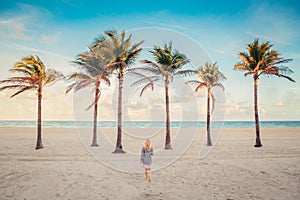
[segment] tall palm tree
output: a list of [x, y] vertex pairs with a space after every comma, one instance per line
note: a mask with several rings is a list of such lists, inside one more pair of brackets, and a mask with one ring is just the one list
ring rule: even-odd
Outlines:
[[[167, 45], [166, 43], [162, 49], [160, 46], [154, 46], [153, 51], [149, 51], [154, 57], [157, 63], [147, 60], [142, 60], [141, 62], [149, 67], [149, 71], [155, 74], [150, 77], [152, 81], [145, 85], [145, 86], [141, 92], [141, 96], [145, 89], [151, 86], [153, 90], [153, 87], [152, 83], [158, 81], [164, 81], [165, 91], [166, 117], [166, 129], [165, 150], [172, 150], [171, 142], [170, 129], [170, 119], [169, 96], [169, 85], [175, 75], [183, 75], [187, 74], [191, 72], [191, 70], [180, 70], [182, 66], [189, 62], [188, 58], [177, 50], [172, 48], [172, 44], [170, 41]], [[145, 78], [142, 78], [142, 79], [136, 82], [135, 85], [148, 79]]]
[[102, 45], [95, 44], [93, 47], [95, 50], [95, 52], [101, 52], [103, 51], [112, 53], [113, 55], [112, 61], [107, 65], [108, 69], [117, 72], [118, 82], [118, 121], [117, 138], [116, 145], [115, 149], [113, 153], [126, 153], [123, 149], [122, 140], [122, 101], [123, 89], [124, 75], [128, 73], [132, 73], [139, 74], [138, 72], [134, 72], [133, 68], [129, 68], [134, 62], [142, 49], [142, 48], [138, 47], [144, 42], [142, 41], [132, 45], [131, 43], [132, 34], [126, 40], [125, 35], [125, 31], [123, 31], [119, 34], [114, 30], [110, 31], [104, 31], [105, 35], [108, 37]]
[[101, 55], [96, 55], [92, 48], [90, 48], [90, 52], [81, 54], [78, 57], [76, 61], [73, 62], [80, 67], [81, 72], [75, 72], [69, 76], [69, 80], [74, 80], [74, 83], [68, 86], [66, 93], [73, 89], [75, 92], [79, 90], [92, 85], [94, 89], [94, 99], [91, 105], [86, 108], [87, 110], [94, 106], [93, 131], [93, 135], [92, 142], [91, 146], [99, 146], [97, 140], [97, 125], [98, 105], [98, 101], [101, 95], [101, 89], [100, 85], [102, 82], [110, 86], [110, 82], [109, 78], [110, 72], [104, 67], [109, 63], [110, 59], [105, 59], [105, 55], [99, 56]]
[[11, 96], [11, 98], [19, 94], [29, 90], [36, 90], [38, 98], [38, 107], [37, 130], [37, 138], [36, 149], [43, 149], [42, 138], [42, 129], [41, 131], [42, 123], [42, 98], [43, 90], [44, 86], [48, 85], [62, 78], [63, 78], [63, 74], [53, 69], [47, 69], [46, 67], [39, 57], [36, 54], [35, 58], [34, 56], [23, 57], [21, 61], [17, 62], [10, 71], [14, 73], [19, 73], [23, 75], [9, 78], [5, 80], [0, 81], [0, 84], [5, 84], [5, 86], [0, 87], [0, 91], [7, 89], [17, 89], [18, 91]]
[[[226, 78], [219, 70], [217, 63], [212, 64], [210, 63], [206, 63], [205, 65], [200, 67], [196, 70], [194, 72], [197, 76], [199, 80], [194, 80], [186, 82], [189, 83], [193, 83], [197, 84], [197, 86], [195, 90], [196, 92], [203, 87], [207, 87], [207, 146], [212, 146], [212, 144], [210, 132], [210, 118], [211, 114], [214, 110], [215, 98], [211, 90], [215, 87], [219, 87], [224, 90], [224, 86], [219, 82], [227, 79]], [[212, 104], [213, 102], [212, 109], [211, 110], [210, 105], [211, 99], [209, 98], [212, 98]]]
[[296, 82], [286, 74], [293, 72], [287, 67], [281, 65], [292, 61], [292, 59], [284, 59], [277, 50], [271, 50], [272, 46], [269, 42], [265, 42], [260, 44], [258, 39], [254, 39], [253, 43], [247, 45], [247, 52], [240, 52], [238, 57], [242, 60], [234, 66], [234, 70], [246, 71], [244, 75], [245, 76], [249, 75], [253, 75], [254, 83], [254, 108], [256, 128], [256, 140], [255, 147], [261, 147], [262, 145], [260, 134], [259, 126], [258, 103], [257, 91], [259, 79], [261, 75], [272, 75], [288, 79], [289, 81]]

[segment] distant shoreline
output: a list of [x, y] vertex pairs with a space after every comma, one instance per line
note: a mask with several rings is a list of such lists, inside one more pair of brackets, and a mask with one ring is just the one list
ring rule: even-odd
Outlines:
[[[91, 121], [42, 121], [43, 128], [91, 128], [94, 122]], [[225, 122], [219, 121], [211, 121], [211, 128], [254, 128], [256, 124], [252, 121], [223, 121]], [[123, 128], [165, 128], [165, 121], [123, 121]], [[285, 128], [300, 127], [300, 121], [260, 121], [260, 128]], [[206, 122], [204, 121], [171, 121], [171, 128], [206, 128]], [[36, 121], [30, 121], [4, 120], [0, 120], [0, 127], [36, 127]], [[98, 128], [116, 128], [118, 124], [114, 121], [98, 121]]]

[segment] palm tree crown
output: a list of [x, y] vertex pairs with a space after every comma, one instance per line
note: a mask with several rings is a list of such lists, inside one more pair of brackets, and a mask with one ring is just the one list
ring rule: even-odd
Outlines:
[[[205, 65], [200, 67], [196, 70], [195, 69], [195, 73], [200, 81], [198, 81], [198, 83], [202, 83], [204, 87], [211, 88], [215, 86], [218, 86], [223, 88], [222, 84], [218, 83], [221, 81], [227, 80], [223, 73], [219, 71], [219, 69], [217, 65], [217, 63], [212, 64], [210, 63], [206, 63]], [[195, 89], [197, 90], [203, 86], [201, 85], [200, 85]]]
[[260, 44], [258, 39], [255, 39], [253, 43], [247, 45], [247, 52], [240, 53], [239, 56], [242, 61], [234, 66], [234, 70], [239, 70], [246, 71], [245, 76], [252, 74], [255, 79], [259, 78], [262, 75], [274, 75], [278, 77], [282, 77], [287, 79], [293, 82], [296, 82], [291, 78], [286, 75], [294, 72], [287, 67], [281, 65], [292, 61], [292, 59], [284, 59], [277, 50], [270, 50], [274, 46], [269, 44], [269, 42], [265, 42]]
[[41, 60], [38, 56], [26, 56], [28, 57], [23, 57], [21, 61], [16, 63], [12, 69], [9, 70], [14, 73], [18, 73], [22, 74], [22, 76], [12, 77], [8, 79], [0, 81], [0, 84], [6, 84], [6, 85], [0, 88], [0, 92], [1, 90], [10, 89], [17, 89], [19, 90], [10, 97], [13, 97], [25, 91], [32, 90], [37, 90], [43, 88], [43, 87], [52, 83], [63, 77], [62, 73], [59, 72], [53, 69], [47, 69], [43, 62]]
[[180, 70], [183, 66], [189, 62], [189, 60], [184, 54], [180, 53], [177, 49], [173, 49], [172, 44], [170, 41], [169, 43], [164, 45], [164, 49], [159, 46], [154, 46], [154, 50], [153, 51], [149, 51], [154, 57], [156, 61], [156, 63], [153, 62], [148, 60], [142, 60], [141, 62], [144, 64], [148, 65], [148, 67], [150, 67], [151, 72], [155, 74], [155, 76], [151, 76], [152, 80], [156, 81], [161, 80], [162, 77], [164, 81], [165, 80], [167, 79], [169, 84], [170, 79], [171, 80], [172, 80], [174, 75], [179, 75], [186, 74], [192, 72], [189, 70]]
[[[109, 62], [109, 61], [102, 57], [95, 56], [94, 52], [92, 50], [88, 53], [79, 54], [77, 60], [73, 62], [79, 67], [81, 71], [80, 72], [76, 72], [70, 75], [68, 79], [71, 80], [75, 80], [72, 84], [67, 87], [66, 93], [67, 93], [71, 90], [74, 89], [75, 92], [86, 87], [93, 85], [95, 88], [95, 90], [100, 87], [100, 83], [103, 82], [109, 86], [110, 84], [109, 76], [111, 72], [108, 70], [106, 66]], [[101, 94], [100, 90], [99, 93], [96, 98], [93, 102], [86, 110], [90, 109], [99, 99]]]
[[[101, 54], [105, 53], [107, 55], [112, 59], [110, 64], [107, 67], [112, 70], [116, 70], [119, 74], [123, 73], [127, 72], [125, 71], [130, 65], [134, 63], [142, 48], [138, 48], [143, 42], [142, 40], [138, 43], [132, 45], [132, 37], [131, 33], [127, 39], [125, 37], [125, 31], [123, 31], [119, 34], [116, 30], [111, 30], [113, 31], [106, 31], [104, 32], [107, 37], [108, 35], [108, 39], [102, 36], [100, 38], [96, 39], [96, 43], [95, 44], [92, 48], [94, 49], [95, 53], [99, 53]], [[98, 41], [103, 41], [101, 42]]]

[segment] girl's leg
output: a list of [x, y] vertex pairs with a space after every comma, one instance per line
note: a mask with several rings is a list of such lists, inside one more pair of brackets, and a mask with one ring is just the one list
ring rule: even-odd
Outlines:
[[145, 175], [147, 181], [148, 179], [148, 171], [145, 167]]
[[147, 179], [150, 183], [151, 180], [150, 175], [150, 169], [147, 169], [147, 173], [148, 177], [147, 175]]

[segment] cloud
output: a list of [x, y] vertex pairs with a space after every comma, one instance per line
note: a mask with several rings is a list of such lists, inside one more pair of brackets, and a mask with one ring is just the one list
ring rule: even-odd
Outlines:
[[283, 107], [284, 105], [285, 104], [281, 101], [279, 102], [278, 102], [272, 106], [279, 107]]
[[231, 99], [226, 99], [225, 104], [225, 116], [226, 120], [252, 120], [253, 118], [253, 105], [252, 107], [251, 103], [245, 102], [237, 102], [229, 97]]
[[[296, 109], [300, 107], [300, 101], [299, 97], [291, 96], [291, 97], [287, 99], [284, 101], [280, 101], [274, 104], [267, 106], [266, 104], [266, 108], [267, 112], [262, 114], [262, 119], [273, 120], [299, 120], [300, 109]], [[295, 98], [290, 98], [293, 97]]]
[[250, 32], [252, 31], [246, 31], [245, 33], [256, 38], [264, 39], [266, 40], [273, 41], [277, 43], [282, 43], [287, 44], [282, 41], [280, 41], [271, 36], [261, 34]]
[[43, 34], [42, 33], [41, 38], [40, 40], [42, 44], [53, 44], [57, 43], [60, 39], [61, 37], [61, 33], [57, 32], [56, 33], [45, 35], [47, 34]]
[[25, 27], [25, 25], [17, 19], [6, 20], [0, 18], [0, 35], [5, 38], [9, 38], [14, 39], [27, 41], [31, 40], [31, 35], [30, 37]]
[[7, 38], [17, 40], [26, 41], [30, 41], [34, 38], [36, 33], [39, 28], [40, 30], [51, 16], [50, 12], [46, 9], [26, 4], [17, 4], [17, 8], [0, 13], [0, 37], [7, 39]]
[[[247, 21], [248, 27], [251, 27], [251, 29], [245, 27], [245, 33], [251, 36], [257, 37], [271, 41], [283, 45], [292, 44], [295, 38], [299, 36], [299, 26], [300, 22], [297, 16], [297, 12], [296, 8], [289, 6], [279, 6], [275, 4], [269, 3], [263, 3], [258, 5], [254, 4], [250, 6], [247, 12], [250, 16]], [[255, 27], [255, 29], [252, 28]]]
[[64, 58], [71, 60], [73, 60], [73, 58], [59, 54], [49, 51], [41, 50], [43, 49], [38, 49], [34, 48], [21, 45], [17, 44], [15, 44], [16, 48], [20, 50], [23, 50], [33, 52], [39, 53], [46, 54], [54, 56], [56, 56]]

